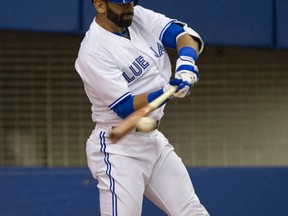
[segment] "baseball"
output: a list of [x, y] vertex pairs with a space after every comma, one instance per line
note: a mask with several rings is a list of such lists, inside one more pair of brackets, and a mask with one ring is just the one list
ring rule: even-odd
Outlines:
[[149, 132], [156, 128], [156, 122], [153, 118], [149, 117], [143, 117], [139, 119], [136, 125], [136, 127], [139, 131], [144, 132]]

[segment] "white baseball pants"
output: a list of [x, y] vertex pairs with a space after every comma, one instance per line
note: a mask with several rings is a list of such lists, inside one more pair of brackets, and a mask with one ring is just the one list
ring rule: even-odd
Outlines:
[[133, 132], [127, 135], [115, 144], [111, 143], [108, 137], [108, 134], [111, 127], [98, 124], [88, 140], [86, 149], [88, 165], [93, 175], [98, 181], [98, 185], [100, 197], [100, 210], [102, 216], [140, 216], [142, 211], [143, 194], [156, 205], [169, 215], [174, 216], [208, 216], [209, 214], [199, 200], [195, 192], [187, 170], [182, 161], [176, 154], [166, 138], [157, 129], [149, 133]]

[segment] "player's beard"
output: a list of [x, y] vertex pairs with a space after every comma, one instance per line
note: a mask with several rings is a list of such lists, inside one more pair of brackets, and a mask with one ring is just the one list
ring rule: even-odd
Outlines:
[[[116, 14], [108, 5], [107, 10], [107, 18], [112, 22], [119, 27], [124, 28], [125, 28], [129, 27], [132, 23], [133, 13], [134, 12], [130, 13], [123, 13], [119, 15], [120, 14]], [[132, 15], [132, 17], [129, 19], [124, 19], [125, 14], [126, 15]]]

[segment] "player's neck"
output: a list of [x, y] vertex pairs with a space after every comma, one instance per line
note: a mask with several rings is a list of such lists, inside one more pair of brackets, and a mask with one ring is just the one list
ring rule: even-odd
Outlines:
[[130, 39], [130, 34], [128, 28], [126, 28], [123, 30], [124, 31], [120, 33], [116, 32], [112, 32], [117, 35], [125, 38]]

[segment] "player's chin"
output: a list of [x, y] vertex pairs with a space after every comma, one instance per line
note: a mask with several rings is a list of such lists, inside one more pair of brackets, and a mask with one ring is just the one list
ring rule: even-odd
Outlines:
[[125, 19], [123, 18], [121, 22], [121, 27], [125, 27], [123, 28], [129, 27], [132, 23], [132, 18], [130, 19]]

